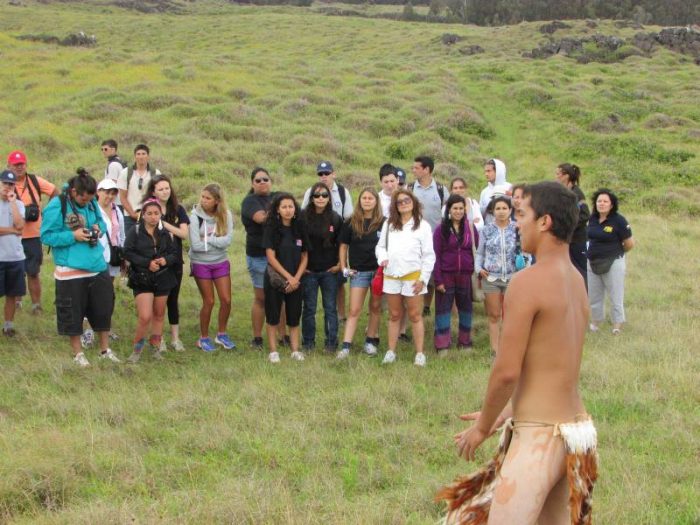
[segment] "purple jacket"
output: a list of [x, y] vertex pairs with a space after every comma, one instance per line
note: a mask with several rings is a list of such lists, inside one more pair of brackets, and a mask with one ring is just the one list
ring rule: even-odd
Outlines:
[[[458, 244], [458, 240], [452, 230], [447, 240], [444, 239], [442, 233], [442, 226], [438, 225], [433, 234], [433, 247], [435, 252], [436, 258], [433, 274], [436, 286], [444, 283], [443, 278], [443, 273], [452, 273], [456, 272], [470, 274], [474, 271], [474, 262], [472, 250], [471, 230], [467, 226], [464, 233], [463, 243]], [[476, 242], [475, 246], [478, 246], [478, 233], [474, 227], [474, 233]]]

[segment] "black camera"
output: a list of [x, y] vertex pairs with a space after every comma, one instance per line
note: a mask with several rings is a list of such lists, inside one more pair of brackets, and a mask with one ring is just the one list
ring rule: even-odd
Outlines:
[[35, 222], [39, 220], [40, 213], [40, 209], [38, 205], [34, 204], [26, 204], [25, 207], [25, 222]]
[[100, 234], [100, 232], [96, 230], [86, 229], [84, 227], [83, 231], [85, 234], [89, 236], [88, 243], [91, 247], [93, 247], [97, 245]]

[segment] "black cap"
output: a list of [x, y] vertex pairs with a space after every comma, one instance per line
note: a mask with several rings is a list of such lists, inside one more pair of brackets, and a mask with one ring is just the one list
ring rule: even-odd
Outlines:
[[396, 167], [395, 172], [396, 176], [398, 180], [399, 184], [405, 184], [406, 182], [406, 173], [402, 168]]
[[331, 163], [327, 161], [323, 161], [318, 164], [317, 169], [317, 174], [329, 174], [333, 172], [334, 171], [333, 167]]

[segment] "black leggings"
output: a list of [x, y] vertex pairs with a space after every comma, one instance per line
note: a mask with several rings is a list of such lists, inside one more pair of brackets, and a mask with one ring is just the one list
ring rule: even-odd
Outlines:
[[179, 307], [178, 303], [181, 284], [183, 276], [183, 265], [179, 263], [171, 267], [176, 277], [177, 283], [175, 287], [170, 292], [167, 299], [167, 305], [168, 321], [170, 325], [179, 325]]
[[275, 326], [279, 324], [282, 305], [285, 306], [286, 318], [286, 324], [290, 327], [295, 327], [299, 326], [302, 309], [303, 287], [301, 286], [293, 292], [288, 294], [274, 289], [271, 286], [266, 272], [264, 279], [265, 313], [266, 321], [268, 325]]
[[587, 268], [586, 245], [585, 241], [580, 243], [571, 243], [569, 246], [569, 250], [571, 262], [582, 275], [587, 289]]

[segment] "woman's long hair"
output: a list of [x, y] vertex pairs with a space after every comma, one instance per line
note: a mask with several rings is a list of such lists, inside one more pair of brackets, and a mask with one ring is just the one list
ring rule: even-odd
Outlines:
[[565, 163], [558, 165], [558, 168], [569, 177], [569, 182], [574, 186], [579, 186], [580, 182], [581, 173], [580, 169], [577, 165], [568, 163]]
[[[304, 218], [308, 227], [308, 234], [323, 238], [323, 248], [332, 248], [330, 227], [333, 219], [332, 198], [331, 192], [324, 183], [319, 182], [314, 184], [311, 188], [309, 196], [309, 201], [304, 211]], [[317, 213], [313, 197], [313, 194], [318, 191], [322, 191], [329, 194], [326, 205], [321, 213]]]
[[211, 215], [215, 218], [216, 225], [216, 229], [215, 231], [217, 236], [223, 236], [227, 234], [228, 222], [228, 210], [226, 205], [221, 187], [215, 183], [210, 183], [203, 188], [201, 192], [207, 192], [216, 200], [217, 204], [215, 209]]
[[420, 202], [410, 190], [401, 188], [396, 190], [392, 196], [390, 206], [389, 225], [395, 230], [402, 230], [403, 226], [398, 208], [397, 201], [401, 195], [406, 195], [412, 200], [413, 204], [412, 216], [414, 223], [412, 229], [415, 231], [419, 226], [422, 219], [421, 205]]
[[177, 212], [179, 204], [176, 194], [171, 181], [168, 176], [161, 174], [151, 178], [147, 187], [146, 195], [142, 201], [142, 204], [148, 200], [153, 198], [158, 199], [155, 195], [155, 188], [157, 184], [163, 181], [167, 182], [170, 188], [171, 193], [166, 205], [166, 210], [162, 218], [167, 222], [173, 224], [177, 224], [178, 220], [178, 214]]
[[[369, 233], [379, 230], [382, 226], [384, 219], [381, 209], [378, 193], [372, 188], [366, 187], [361, 190], [352, 215], [349, 220], [350, 227], [356, 236], [361, 237]], [[366, 193], [370, 193], [375, 198], [375, 205], [370, 218], [370, 222], [366, 230], [364, 224], [365, 217], [361, 205], [362, 196]]]
[[455, 194], [451, 194], [446, 203], [444, 215], [441, 225], [441, 232], [443, 239], [447, 240], [453, 227], [453, 222], [450, 213], [452, 206], [457, 203], [462, 203], [465, 207], [465, 212], [460, 222], [459, 231], [456, 232], [458, 244], [461, 245], [465, 237], [465, 226], [467, 218], [466, 207], [466, 201], [461, 195]]
[[295, 238], [304, 238], [304, 223], [300, 218], [300, 208], [296, 200], [291, 193], [284, 192], [276, 193], [271, 202], [265, 223], [265, 228], [272, 229], [273, 235], [273, 245], [278, 245], [280, 240], [281, 230], [283, 224], [279, 214], [279, 209], [280, 205], [283, 200], [290, 200], [294, 203], [295, 212], [290, 225]]

